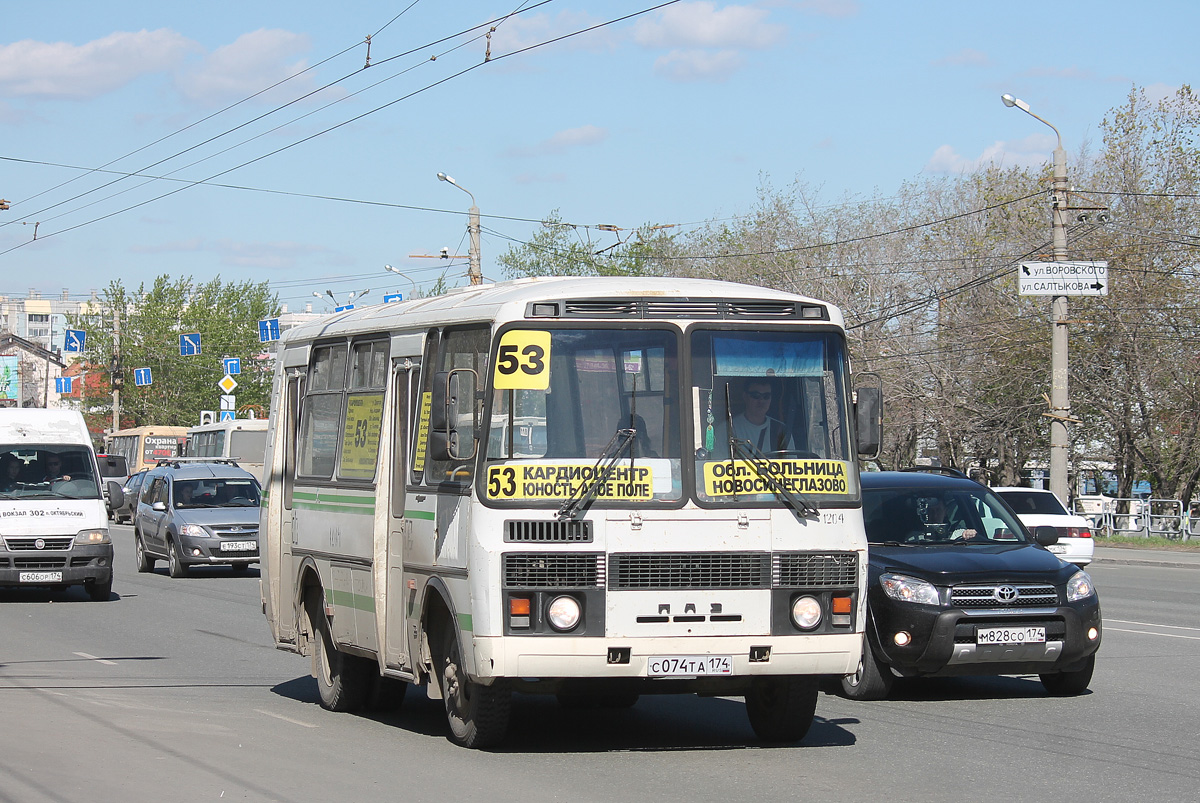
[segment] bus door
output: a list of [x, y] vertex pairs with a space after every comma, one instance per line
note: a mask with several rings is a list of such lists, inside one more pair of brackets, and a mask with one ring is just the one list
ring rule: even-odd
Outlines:
[[378, 485], [379, 490], [387, 489], [387, 495], [380, 498], [387, 500], [386, 576], [385, 583], [383, 636], [385, 665], [389, 668], [411, 672], [412, 664], [409, 658], [407, 628], [409, 616], [416, 613], [417, 587], [408, 588], [404, 574], [405, 544], [412, 534], [412, 520], [406, 516], [406, 480], [411, 413], [410, 406], [417, 386], [418, 366], [412, 358], [393, 359], [391, 381], [391, 427], [389, 446], [380, 450], [381, 457]]
[[295, 520], [294, 491], [300, 406], [304, 391], [305, 372], [303, 368], [294, 369], [286, 377], [286, 393], [282, 411], [282, 420], [277, 423], [282, 429], [281, 435], [283, 455], [281, 504], [270, 500], [272, 507], [279, 505], [279, 539], [277, 544], [272, 544], [271, 565], [269, 571], [271, 586], [266, 598], [277, 603], [279, 610], [275, 612], [279, 642], [295, 643], [299, 601], [294, 588], [296, 580], [292, 551], [295, 541]]

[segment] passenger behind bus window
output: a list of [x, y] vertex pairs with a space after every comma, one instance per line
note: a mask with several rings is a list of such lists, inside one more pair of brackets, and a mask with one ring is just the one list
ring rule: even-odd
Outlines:
[[749, 442], [756, 450], [765, 453], [795, 450], [793, 439], [785, 424], [781, 421], [768, 415], [774, 395], [774, 383], [765, 378], [750, 377], [744, 382], [741, 392], [741, 411], [732, 418], [734, 437]]

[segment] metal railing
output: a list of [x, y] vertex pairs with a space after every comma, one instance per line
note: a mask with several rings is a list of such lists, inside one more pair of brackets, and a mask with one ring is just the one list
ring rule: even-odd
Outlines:
[[1093, 534], [1103, 537], [1114, 535], [1125, 535], [1145, 537], [1155, 536], [1186, 541], [1193, 536], [1200, 537], [1200, 503], [1193, 503], [1190, 509], [1185, 509], [1181, 501], [1170, 499], [1108, 498], [1101, 501], [1094, 499], [1075, 500], [1072, 506], [1073, 512], [1088, 519], [1093, 528]]

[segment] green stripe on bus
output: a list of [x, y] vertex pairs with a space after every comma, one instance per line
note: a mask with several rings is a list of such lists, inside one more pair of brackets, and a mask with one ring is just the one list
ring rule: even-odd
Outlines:
[[374, 515], [374, 506], [369, 507], [333, 504], [327, 504], [323, 499], [320, 503], [295, 501], [293, 506], [300, 509], [329, 512], [366, 515]]
[[434, 521], [436, 520], [436, 515], [433, 511], [411, 510], [405, 510], [403, 514], [404, 518]]
[[327, 601], [338, 607], [345, 607], [370, 612], [374, 612], [375, 608], [373, 596], [359, 595], [349, 592], [332, 589], [326, 589], [326, 597]]
[[472, 614], [458, 613], [457, 618], [460, 630], [464, 632], [473, 632]]

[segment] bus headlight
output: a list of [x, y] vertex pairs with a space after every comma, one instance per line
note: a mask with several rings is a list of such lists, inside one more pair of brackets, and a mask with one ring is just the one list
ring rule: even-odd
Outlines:
[[551, 601], [547, 609], [547, 620], [554, 629], [561, 632], [572, 630], [577, 626], [581, 618], [581, 607], [579, 602], [574, 598], [566, 595], [557, 597]]
[[78, 532], [75, 538], [75, 545], [97, 545], [110, 543], [109, 535], [107, 529], [89, 529]]
[[808, 595], [798, 597], [793, 601], [791, 609], [791, 616], [794, 624], [800, 629], [809, 630], [815, 627], [820, 623], [822, 616], [821, 605], [817, 599]]

